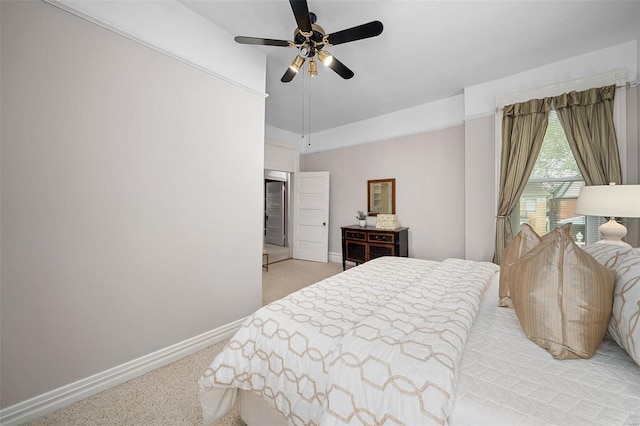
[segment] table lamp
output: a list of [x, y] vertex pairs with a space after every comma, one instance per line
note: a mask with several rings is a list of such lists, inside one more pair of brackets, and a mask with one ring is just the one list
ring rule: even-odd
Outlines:
[[602, 216], [611, 218], [608, 222], [601, 225], [598, 229], [604, 239], [596, 242], [626, 246], [630, 247], [630, 245], [622, 240], [626, 235], [627, 231], [626, 227], [615, 220], [616, 217], [621, 217], [636, 218], [640, 217], [640, 185], [618, 185], [612, 183], [608, 185], [599, 185], [585, 186], [581, 188], [577, 201], [575, 209], [576, 214], [591, 216]]

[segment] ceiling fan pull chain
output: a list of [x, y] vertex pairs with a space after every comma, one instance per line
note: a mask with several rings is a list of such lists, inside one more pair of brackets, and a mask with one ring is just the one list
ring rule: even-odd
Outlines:
[[311, 76], [309, 76], [309, 84], [308, 93], [309, 91], [308, 100], [308, 138], [307, 142], [309, 147], [311, 144]]
[[304, 100], [305, 96], [305, 80], [306, 79], [302, 78], [302, 102], [301, 107], [302, 105], [301, 112], [301, 137], [304, 141], [304, 131], [305, 113], [304, 115], [305, 108], [305, 104]]

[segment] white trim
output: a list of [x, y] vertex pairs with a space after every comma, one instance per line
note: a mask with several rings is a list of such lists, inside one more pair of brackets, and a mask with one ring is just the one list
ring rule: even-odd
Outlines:
[[627, 160], [628, 156], [627, 149], [627, 87], [624, 86], [624, 81], [620, 81], [617, 86], [623, 86], [617, 88], [615, 94], [613, 112], [614, 125], [616, 133], [621, 166], [622, 183], [628, 184], [627, 167]]
[[171, 363], [231, 337], [240, 327], [247, 318], [242, 318], [228, 324], [160, 350], [56, 389], [0, 410], [0, 424], [4, 426], [14, 426], [38, 418], [62, 408], [80, 400], [96, 394]]
[[180, 55], [173, 53], [154, 44], [137, 37], [123, 29], [108, 23], [100, 19], [83, 12], [70, 5], [63, 3], [63, 0], [44, 0], [45, 2], [104, 28], [126, 38], [174, 59], [220, 79], [228, 83], [264, 98], [268, 97], [267, 93], [253, 88], [234, 80], [191, 61]]
[[488, 112], [476, 114], [471, 116], [465, 116], [463, 119], [464, 122], [480, 119], [490, 117], [494, 115], [494, 111], [488, 111]]
[[[284, 140], [273, 139], [266, 137], [265, 144], [270, 145], [276, 146], [282, 148], [298, 151], [299, 145], [293, 142], [288, 141]], [[265, 126], [268, 127], [270, 126]]]
[[333, 252], [329, 252], [329, 262], [336, 263], [342, 263], [342, 254], [340, 251], [339, 253]]
[[[311, 148], [307, 145], [301, 145], [302, 147], [300, 153], [301, 155], [342, 149], [350, 147], [382, 142], [419, 135], [445, 130], [462, 126], [466, 123], [464, 119], [459, 119], [446, 124], [441, 125], [408, 132], [395, 132], [391, 135], [386, 135], [382, 137], [372, 137], [371, 139], [358, 141], [347, 141], [347, 138], [340, 140], [336, 146], [326, 147], [319, 147], [312, 142]], [[315, 134], [311, 133], [312, 141]], [[322, 138], [326, 140], [327, 138]]]
[[264, 179], [276, 180], [277, 181], [287, 182], [289, 179], [289, 172], [269, 169], [264, 169]]
[[[495, 125], [495, 139], [494, 143], [495, 167], [494, 171], [495, 185], [494, 197], [495, 215], [497, 216], [498, 214], [500, 190], [501, 157], [502, 139], [502, 130], [503, 108], [498, 108], [495, 114], [494, 127]], [[495, 218], [493, 223], [496, 223]]]
[[464, 124], [464, 96], [462, 94], [443, 99], [351, 123], [341, 126], [316, 132], [311, 134], [311, 145], [305, 144], [300, 144], [300, 153], [305, 154], [326, 151], [376, 142], [406, 137], [456, 127]]

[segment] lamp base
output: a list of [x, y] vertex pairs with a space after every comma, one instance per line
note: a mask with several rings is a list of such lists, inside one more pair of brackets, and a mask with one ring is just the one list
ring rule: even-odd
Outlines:
[[604, 239], [596, 242], [598, 243], [618, 245], [627, 247], [631, 247], [631, 245], [621, 240], [627, 235], [627, 230], [625, 226], [619, 223], [612, 218], [608, 222], [601, 225], [598, 229], [600, 233]]

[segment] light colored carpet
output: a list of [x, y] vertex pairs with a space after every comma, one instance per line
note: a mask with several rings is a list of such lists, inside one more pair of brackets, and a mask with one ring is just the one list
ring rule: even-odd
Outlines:
[[[70, 405], [49, 415], [37, 419], [26, 424], [30, 426], [76, 426], [157, 425], [188, 426], [202, 424], [201, 410], [198, 398], [197, 381], [215, 356], [226, 345], [224, 341], [118, 386]], [[269, 265], [269, 271], [263, 270], [263, 304], [269, 303], [316, 282], [342, 271], [341, 264], [309, 262], [291, 259]], [[215, 426], [240, 426], [244, 425], [239, 416], [237, 402], [231, 411], [216, 423]]]
[[265, 305], [307, 286], [343, 271], [341, 264], [335, 263], [322, 263], [305, 261], [293, 259], [289, 259], [281, 262], [270, 264], [268, 272], [263, 270], [262, 292], [263, 296], [262, 303]]

